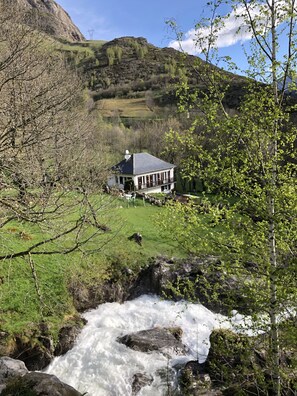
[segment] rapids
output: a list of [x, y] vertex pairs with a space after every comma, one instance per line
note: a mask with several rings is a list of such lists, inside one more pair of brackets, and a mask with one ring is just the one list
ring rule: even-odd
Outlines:
[[[155, 396], [167, 394], [169, 383], [174, 381], [174, 376], [168, 376], [171, 367], [175, 367], [189, 360], [198, 359], [200, 363], [204, 362], [208, 354], [210, 333], [216, 327], [231, 327], [224, 316], [213, 313], [201, 305], [184, 302], [174, 302], [162, 300], [158, 297], [144, 295], [134, 300], [123, 303], [108, 303], [101, 305], [96, 309], [87, 312], [83, 315], [88, 321], [78, 338], [75, 347], [63, 356], [55, 358], [45, 371], [53, 375], [89, 396], [131, 396], [132, 392], [131, 385], [134, 373], [144, 373], [152, 375], [155, 381], [149, 386], [145, 386], [137, 395], [142, 396]], [[117, 337], [136, 331], [152, 328], [157, 326], [164, 327], [180, 326], [183, 330], [182, 342], [190, 349], [187, 356], [174, 356], [170, 359], [157, 352], [147, 353], [135, 351], [116, 341]]]

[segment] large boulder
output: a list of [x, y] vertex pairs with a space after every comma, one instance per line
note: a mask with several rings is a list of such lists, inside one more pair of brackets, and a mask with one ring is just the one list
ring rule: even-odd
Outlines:
[[198, 301], [214, 312], [226, 314], [235, 309], [242, 313], [250, 313], [253, 308], [253, 302], [251, 298], [247, 299], [241, 281], [235, 276], [227, 275], [222, 268], [221, 261], [218, 257], [212, 256], [206, 256], [199, 258], [191, 258], [180, 260], [176, 260], [159, 257], [153, 260], [150, 265], [140, 272], [137, 279], [131, 287], [130, 292], [129, 299], [135, 298], [143, 294], [155, 294], [175, 300], [186, 299], [194, 302]]
[[13, 396], [17, 395], [36, 396], [83, 396], [72, 387], [60, 381], [56, 376], [38, 372], [32, 372], [28, 373], [21, 377], [16, 377], [8, 381], [4, 390], [2, 391], [1, 396]]
[[143, 352], [147, 352], [158, 351], [166, 355], [172, 356], [173, 355], [183, 355], [187, 353], [186, 347], [182, 344], [181, 339], [182, 330], [178, 327], [174, 328], [156, 328], [144, 330], [129, 334], [118, 338], [117, 341], [124, 344], [128, 347], [134, 350]]
[[224, 329], [219, 329], [212, 332], [210, 338], [210, 343], [211, 345], [205, 367], [211, 378], [217, 385], [230, 385], [242, 379], [242, 382], [246, 382], [245, 375], [253, 373], [253, 351], [252, 340], [250, 337], [240, 334], [235, 333], [230, 330]]
[[70, 386], [62, 382], [55, 376], [39, 372], [29, 372], [23, 361], [18, 360], [7, 357], [0, 357], [0, 392], [1, 396], [13, 396], [17, 395], [36, 396], [81, 396], [80, 393]]
[[28, 373], [28, 370], [25, 365], [23, 361], [13, 359], [5, 356], [0, 358], [0, 386], [6, 381], [10, 378], [23, 376], [24, 375]]

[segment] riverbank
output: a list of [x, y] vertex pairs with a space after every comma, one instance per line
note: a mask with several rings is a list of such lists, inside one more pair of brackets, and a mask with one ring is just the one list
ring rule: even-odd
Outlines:
[[[132, 206], [114, 197], [104, 195], [96, 197], [96, 207], [100, 208], [98, 216], [102, 225], [106, 225], [106, 230], [99, 233], [94, 240], [90, 241], [72, 254], [42, 255], [27, 256], [23, 258], [7, 259], [0, 261], [0, 281], [1, 285], [0, 302], [0, 355], [18, 356], [20, 352], [19, 344], [28, 347], [28, 342], [37, 347], [43, 349], [46, 338], [50, 338], [53, 345], [57, 345], [60, 329], [77, 322], [77, 313], [95, 304], [85, 302], [92, 299], [92, 288], [96, 294], [98, 289], [109, 284], [115, 285], [117, 281], [126, 272], [135, 274], [145, 265], [150, 257], [162, 254], [178, 256], [182, 254], [176, 242], [169, 238], [162, 237], [156, 224], [155, 217], [163, 209], [156, 206], [148, 205], [144, 206], [142, 200], [136, 201]], [[20, 222], [15, 222], [1, 229], [2, 243], [6, 244], [7, 250], [12, 251], [24, 250], [29, 246], [40, 241], [43, 236], [43, 230], [34, 225], [30, 225]], [[141, 246], [127, 238], [136, 232], [140, 232], [144, 238]], [[96, 305], [106, 300], [106, 295], [97, 298]], [[64, 247], [52, 242], [50, 248]], [[87, 289], [90, 294], [83, 299], [82, 295]], [[57, 219], [58, 223], [64, 219]], [[67, 240], [63, 242], [67, 245]]]

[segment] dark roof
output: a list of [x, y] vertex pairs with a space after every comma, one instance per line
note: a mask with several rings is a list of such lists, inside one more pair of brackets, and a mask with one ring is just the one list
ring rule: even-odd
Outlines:
[[176, 166], [163, 160], [162, 160], [150, 154], [146, 153], [136, 153], [131, 155], [128, 160], [124, 159], [113, 167], [113, 169], [121, 174], [137, 175], [142, 174], [161, 171], [167, 170]]

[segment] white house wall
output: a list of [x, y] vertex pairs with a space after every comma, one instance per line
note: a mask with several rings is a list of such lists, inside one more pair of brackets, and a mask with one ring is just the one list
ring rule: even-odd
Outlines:
[[133, 180], [136, 191], [145, 191], [153, 193], [164, 192], [169, 192], [175, 188], [174, 177], [174, 168], [165, 170], [152, 172], [140, 175], [114, 175], [110, 176], [107, 183], [109, 187], [116, 187], [124, 190], [124, 185], [127, 180], [131, 179]]

